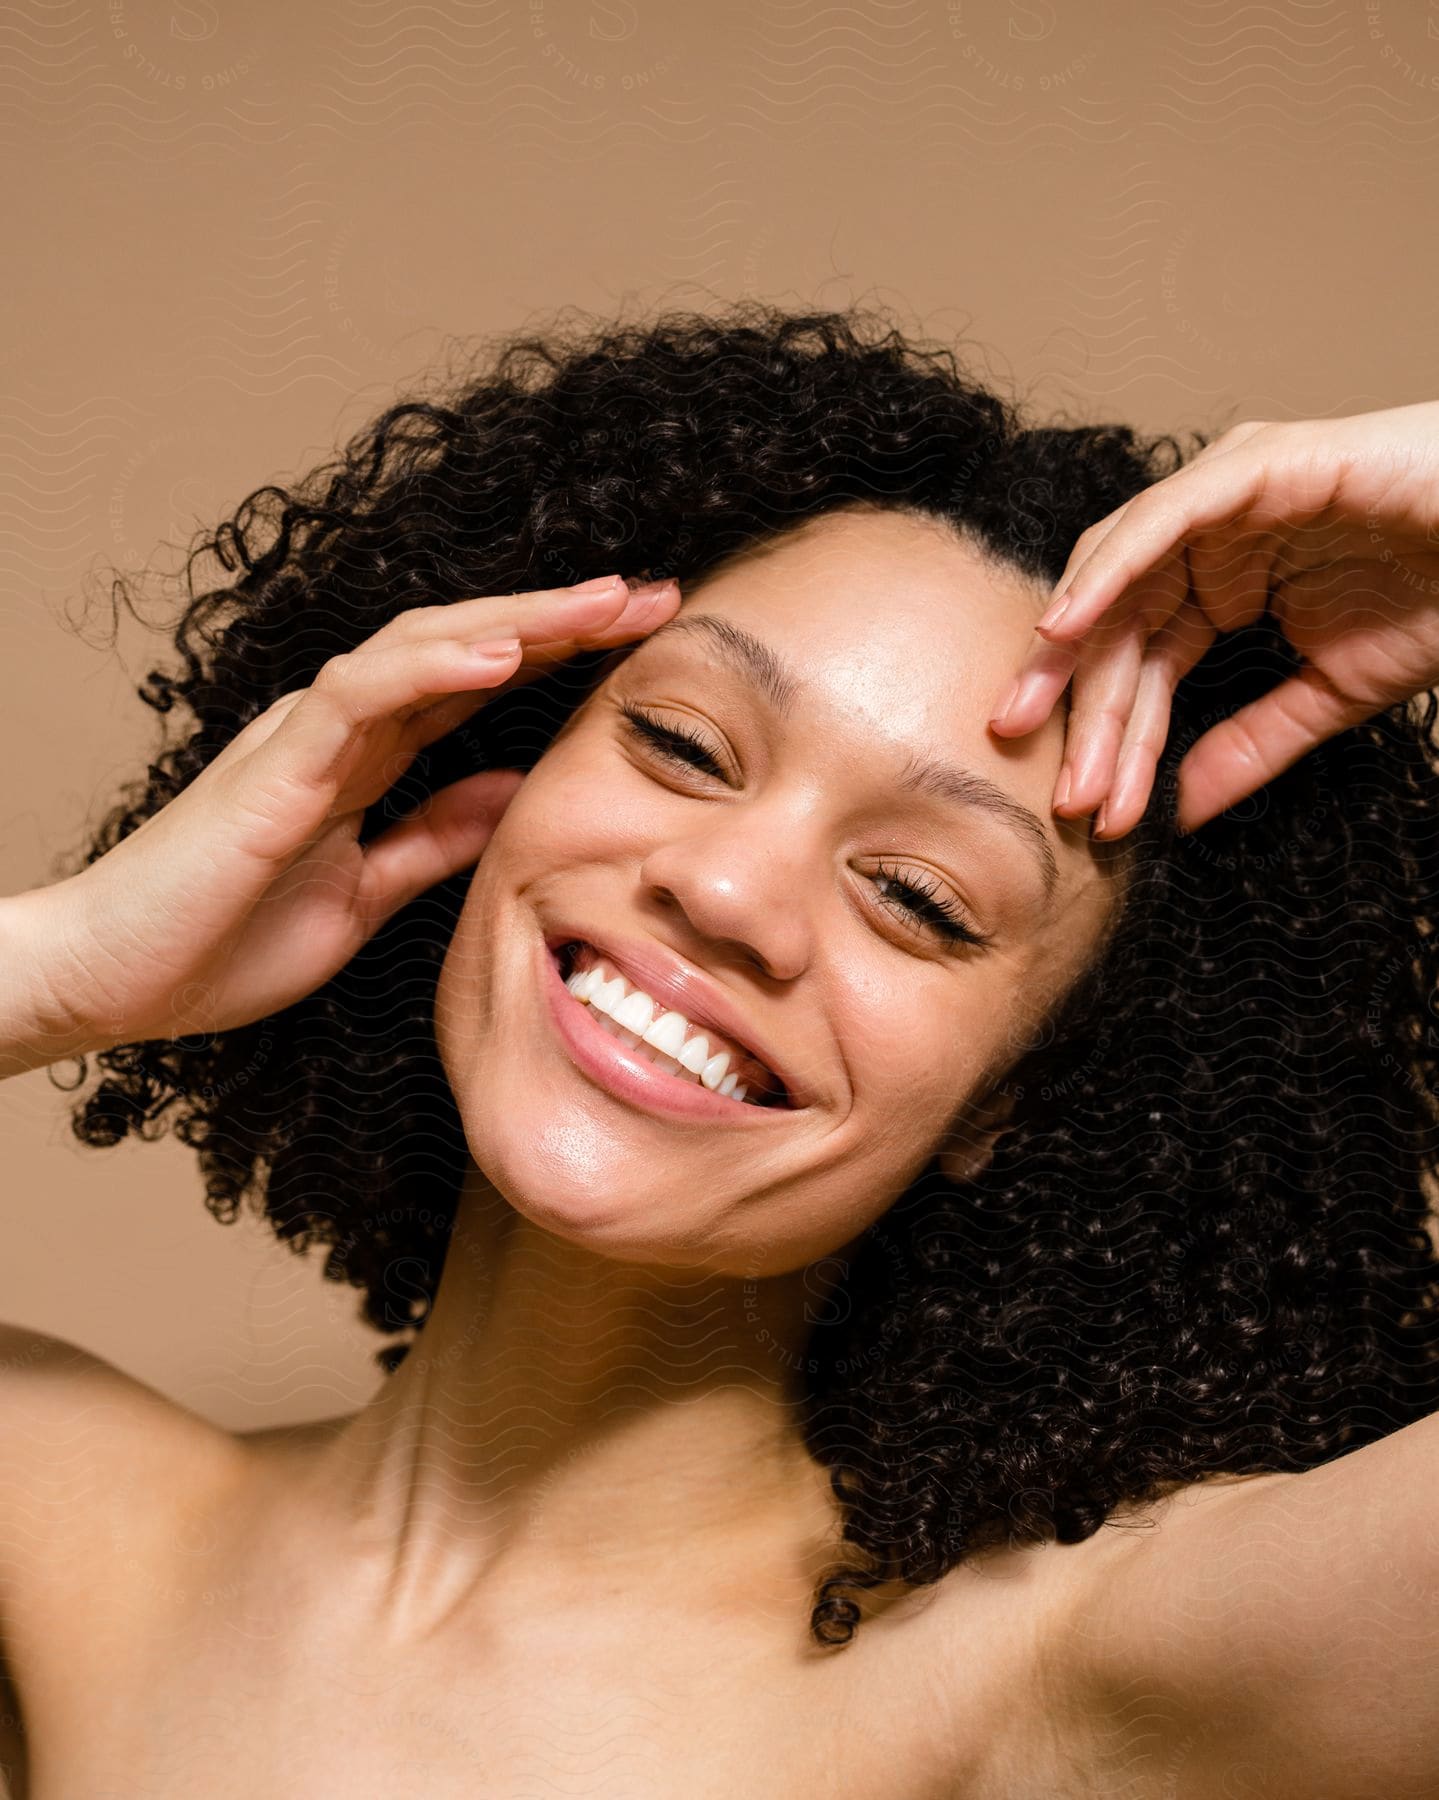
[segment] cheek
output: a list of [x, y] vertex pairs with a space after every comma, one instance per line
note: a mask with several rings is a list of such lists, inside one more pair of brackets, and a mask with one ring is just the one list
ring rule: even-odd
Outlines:
[[491, 843], [509, 865], [534, 869], [585, 860], [624, 840], [638, 828], [636, 790], [626, 782], [614, 756], [593, 740], [576, 736], [553, 747], [528, 775], [503, 816]]
[[992, 984], [976, 974], [971, 988], [950, 980], [943, 995], [927, 1004], [910, 999], [854, 1011], [844, 1029], [845, 1054], [856, 1097], [864, 1096], [855, 1123], [866, 1136], [883, 1138], [891, 1154], [920, 1149], [936, 1140], [991, 1065], [1007, 1006]]
[[498, 822], [478, 862], [466, 898], [460, 929], [473, 929], [477, 922], [475, 914], [498, 898], [524, 892], [550, 872], [584, 857], [586, 838], [585, 821], [592, 815], [581, 794], [536, 769], [525, 779]]
[[928, 1052], [911, 1044], [906, 1062], [894, 1061], [889, 1093], [884, 1097], [890, 1117], [900, 1124], [911, 1144], [929, 1151], [980, 1082], [984, 1067], [984, 1046], [968, 1033], [965, 1043], [957, 1043], [951, 1038], [935, 1043]]
[[947, 960], [911, 957], [870, 934], [858, 934], [845, 961], [830, 971], [834, 993], [842, 998], [843, 1016], [835, 1025], [868, 1089], [888, 1096], [953, 1091], [985, 1067], [988, 1041], [1007, 1014], [1012, 1000], [1005, 963], [990, 956]]
[[574, 740], [561, 740], [530, 771], [501, 817], [471, 877], [464, 904], [441, 971], [439, 1002], [463, 995], [469, 1000], [491, 955], [492, 940], [517, 905], [522, 909], [543, 896], [552, 882], [562, 882], [569, 871], [613, 860], [623, 839], [615, 824], [613, 769]]

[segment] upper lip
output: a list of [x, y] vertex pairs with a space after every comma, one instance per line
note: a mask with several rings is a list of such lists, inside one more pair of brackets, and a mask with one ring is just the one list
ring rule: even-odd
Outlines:
[[651, 998], [665, 1003], [695, 1026], [709, 1025], [724, 1034], [778, 1077], [792, 1106], [803, 1104], [802, 1089], [778, 1053], [715, 983], [683, 959], [652, 944], [595, 933], [590, 927], [548, 929], [544, 937], [548, 950], [557, 951], [568, 943], [585, 942]]

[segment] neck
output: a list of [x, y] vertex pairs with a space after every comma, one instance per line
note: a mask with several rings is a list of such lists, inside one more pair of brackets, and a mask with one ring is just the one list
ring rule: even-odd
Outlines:
[[838, 1545], [838, 1515], [826, 1474], [805, 1451], [793, 1415], [792, 1396], [816, 1298], [814, 1269], [762, 1279], [616, 1262], [546, 1233], [515, 1213], [471, 1164], [433, 1311], [397, 1373], [325, 1446], [321, 1479], [386, 1565], [386, 1604], [397, 1617], [444, 1614], [499, 1593], [617, 1595], [679, 1597], [690, 1579], [729, 1613], [745, 1600], [771, 1621], [777, 1605], [800, 1607], [804, 1626], [812, 1584]]

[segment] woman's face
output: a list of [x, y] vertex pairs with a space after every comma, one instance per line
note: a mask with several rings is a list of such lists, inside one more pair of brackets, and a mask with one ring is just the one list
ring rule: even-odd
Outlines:
[[[1032, 737], [1003, 742], [986, 725], [1047, 601], [1047, 590], [985, 560], [937, 520], [856, 507], [822, 516], [687, 587], [677, 619], [621, 653], [520, 787], [479, 863], [441, 975], [435, 1012], [439, 1046], [477, 1164], [514, 1208], [547, 1231], [625, 1261], [761, 1277], [789, 1272], [849, 1243], [892, 1204], [938, 1151], [959, 1175], [1003, 1114], [989, 1102], [1040, 1017], [1090, 960], [1118, 898], [1113, 851], [1049, 811], [1064, 740], [1063, 707]], [[600, 1030], [591, 1010], [561, 988], [548, 943], [580, 939], [631, 971], [628, 981], [702, 1030], [706, 1011], [788, 1082], [789, 1107], [717, 1099], [709, 1117], [675, 1109], [678, 1080]], [[650, 738], [636, 719], [699, 739], [700, 750]], [[917, 783], [921, 763], [953, 772]]]

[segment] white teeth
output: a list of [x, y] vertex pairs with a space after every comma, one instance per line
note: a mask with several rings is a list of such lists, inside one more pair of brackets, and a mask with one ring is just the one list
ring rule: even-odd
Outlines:
[[661, 1016], [642, 1033], [643, 1041], [677, 1061], [681, 1060], [681, 1051], [684, 1046], [688, 1023], [678, 1012], [668, 1011]]
[[569, 985], [578, 998], [588, 1002], [596, 990], [604, 985], [605, 979], [602, 970], [596, 966], [571, 977]]
[[622, 998], [612, 1015], [617, 1025], [636, 1033], [642, 1038], [652, 1023], [655, 1010], [653, 1001], [640, 991], [634, 990]]
[[592, 992], [589, 998], [590, 1005], [607, 1016], [613, 1017], [625, 994], [625, 984], [621, 978], [616, 977], [604, 983]]
[[729, 1068], [732, 1059], [729, 1051], [711, 1055], [708, 1037], [698, 1032], [691, 1036], [689, 1022], [677, 1011], [661, 1011], [650, 997], [618, 975], [608, 979], [599, 961], [586, 970], [574, 972], [564, 984], [576, 999], [589, 1004], [599, 1016], [598, 1022], [630, 1048], [649, 1047], [670, 1071], [682, 1079], [693, 1078], [710, 1090], [744, 1102], [748, 1089]]
[[706, 1063], [701, 1073], [701, 1080], [707, 1088], [714, 1090], [719, 1087], [727, 1071], [730, 1059], [729, 1053], [720, 1053], [710, 1058]]

